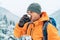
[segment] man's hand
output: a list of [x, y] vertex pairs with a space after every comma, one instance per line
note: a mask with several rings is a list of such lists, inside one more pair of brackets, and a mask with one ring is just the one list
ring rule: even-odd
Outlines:
[[30, 19], [26, 14], [24, 15], [23, 16], [20, 20], [18, 24], [20, 26], [18, 27], [23, 27], [25, 23], [30, 21]]

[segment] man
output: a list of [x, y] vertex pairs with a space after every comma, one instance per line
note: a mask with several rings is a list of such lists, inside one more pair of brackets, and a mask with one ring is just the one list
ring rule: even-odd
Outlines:
[[[49, 18], [46, 12], [41, 12], [41, 8], [39, 4], [37, 3], [34, 3], [30, 4], [30, 5], [27, 10], [27, 12], [31, 17], [30, 18], [30, 22], [25, 22], [25, 23], [20, 21], [20, 23], [16, 24], [16, 26], [14, 30], [14, 36], [17, 38], [19, 38], [24, 35], [30, 35], [31, 36], [33, 40], [43, 40], [43, 30], [42, 32], [43, 29], [44, 21], [49, 21]], [[59, 38], [57, 29], [50, 23], [48, 23], [47, 27], [47, 31], [48, 35], [46, 36], [48, 36], [47, 40], [60, 40]], [[21, 24], [22, 23], [25, 25], [21, 26]], [[24, 18], [20, 19], [23, 20], [23, 19]], [[29, 24], [29, 25], [28, 26], [28, 24]], [[27, 27], [28, 27], [28, 28], [27, 29]]]

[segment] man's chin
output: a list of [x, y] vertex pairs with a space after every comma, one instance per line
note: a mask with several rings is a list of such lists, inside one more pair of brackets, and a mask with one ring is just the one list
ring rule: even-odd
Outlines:
[[35, 22], [37, 20], [31, 20], [31, 22]]
[[39, 19], [35, 19], [35, 20], [32, 21], [34, 22], [38, 20]]

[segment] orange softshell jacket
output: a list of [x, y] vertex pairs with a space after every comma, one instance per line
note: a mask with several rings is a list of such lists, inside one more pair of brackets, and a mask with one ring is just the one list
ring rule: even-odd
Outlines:
[[[23, 28], [19, 27], [17, 23], [14, 30], [14, 36], [17, 38], [19, 38], [23, 35], [30, 35], [33, 39], [34, 40], [42, 40], [43, 38], [43, 30], [42, 32], [43, 28], [43, 21], [49, 20], [49, 18], [46, 12], [42, 12], [40, 19], [34, 22], [35, 25], [31, 24], [29, 26], [27, 30], [27, 25], [28, 23], [25, 24]], [[58, 33], [58, 31], [52, 24], [48, 23], [47, 27], [48, 25], [47, 30], [48, 36], [48, 40], [60, 40]], [[31, 31], [31, 29], [32, 29], [32, 30]], [[26, 34], [26, 32], [27, 32], [27, 33]]]

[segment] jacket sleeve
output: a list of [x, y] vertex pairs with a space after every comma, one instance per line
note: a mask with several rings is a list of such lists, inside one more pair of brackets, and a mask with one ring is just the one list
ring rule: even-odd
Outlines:
[[19, 27], [17, 23], [14, 29], [14, 36], [17, 38], [19, 38], [26, 33], [26, 31], [27, 23], [23, 26], [25, 27]]
[[48, 36], [48, 40], [60, 40], [58, 33], [58, 31], [53, 25], [49, 23], [47, 28]]

